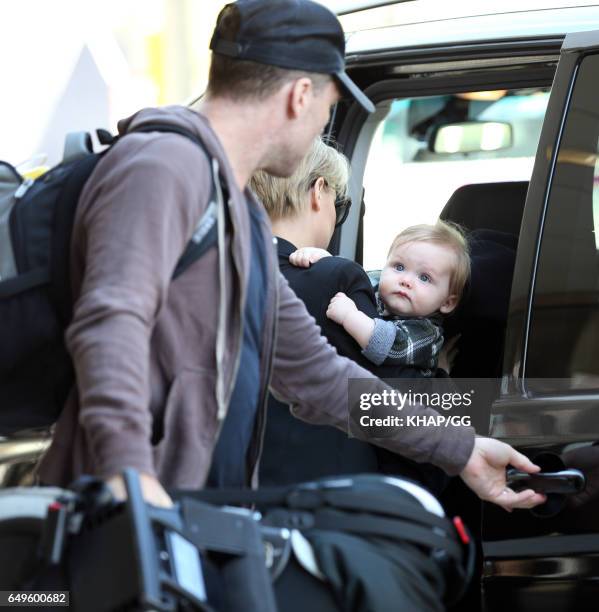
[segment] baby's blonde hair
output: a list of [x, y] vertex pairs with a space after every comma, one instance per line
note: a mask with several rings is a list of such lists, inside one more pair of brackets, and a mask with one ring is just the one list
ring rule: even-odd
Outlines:
[[274, 221], [295, 216], [304, 208], [308, 201], [307, 197], [311, 187], [318, 178], [322, 177], [328, 186], [335, 191], [338, 198], [346, 198], [348, 189], [349, 163], [346, 157], [333, 146], [325, 143], [321, 137], [317, 137], [294, 173], [289, 178], [281, 178], [275, 177], [263, 171], [256, 172], [251, 178], [249, 185], [252, 190], [262, 202], [270, 219]]
[[394, 238], [387, 255], [387, 259], [398, 246], [413, 242], [427, 242], [448, 247], [455, 253], [456, 262], [451, 274], [449, 291], [459, 299], [470, 276], [471, 266], [469, 248], [463, 229], [457, 224], [438, 220], [434, 225], [424, 224], [411, 226], [405, 229]]

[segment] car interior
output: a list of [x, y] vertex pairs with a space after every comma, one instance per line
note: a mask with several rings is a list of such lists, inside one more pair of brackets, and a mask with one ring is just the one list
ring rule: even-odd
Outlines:
[[451, 374], [456, 378], [495, 378], [501, 375], [504, 336], [508, 313], [510, 292], [519, 232], [528, 184], [524, 181], [467, 185], [457, 189], [440, 213], [441, 219], [459, 224], [467, 231], [470, 239], [472, 269], [470, 282], [460, 305], [454, 317], [447, 321], [446, 332], [449, 337], [460, 333], [459, 351]]
[[[472, 277], [457, 311], [445, 321], [446, 337], [461, 334], [452, 376], [459, 378], [493, 378], [501, 375], [504, 339], [514, 264], [528, 184], [549, 94], [547, 86], [459, 92], [449, 95], [397, 98], [379, 101], [376, 115], [362, 131], [371, 133], [370, 143], [355, 145], [365, 150], [362, 204], [342, 230], [342, 236], [335, 235], [330, 248], [349, 257], [355, 244], [354, 257], [368, 272], [382, 268], [388, 246], [396, 234], [409, 225], [433, 222], [438, 218], [459, 224], [468, 233], [472, 252]], [[357, 166], [364, 154], [360, 149]]]

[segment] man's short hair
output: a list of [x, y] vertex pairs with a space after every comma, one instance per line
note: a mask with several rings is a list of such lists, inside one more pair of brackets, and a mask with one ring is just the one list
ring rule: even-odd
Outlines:
[[[219, 97], [227, 97], [234, 100], [254, 99], [263, 100], [276, 92], [286, 83], [302, 77], [310, 77], [315, 91], [320, 91], [333, 80], [331, 75], [287, 69], [248, 60], [237, 59], [213, 52], [211, 56], [211, 62], [207, 89], [210, 94]], [[237, 7], [232, 3], [223, 8], [217, 19], [215, 31], [222, 40], [234, 41], [240, 26], [240, 16]]]
[[448, 247], [454, 252], [456, 257], [450, 280], [450, 293], [460, 297], [470, 276], [471, 264], [469, 248], [463, 229], [457, 224], [440, 220], [433, 225], [423, 224], [411, 226], [405, 229], [396, 236], [391, 245], [388, 252], [388, 258], [398, 246], [413, 242], [427, 242]]
[[324, 142], [322, 138], [318, 136], [314, 141], [309, 151], [303, 158], [295, 172], [289, 178], [281, 178], [275, 177], [263, 171], [255, 172], [250, 181], [250, 187], [262, 202], [268, 214], [272, 221], [296, 216], [306, 206], [310, 190], [318, 178], [322, 177], [329, 188], [334, 189], [338, 198], [347, 198], [349, 171], [349, 163], [346, 157], [333, 146]]

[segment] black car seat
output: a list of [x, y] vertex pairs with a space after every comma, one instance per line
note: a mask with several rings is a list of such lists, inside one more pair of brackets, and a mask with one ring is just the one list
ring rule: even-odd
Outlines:
[[459, 306], [454, 315], [447, 319], [445, 329], [447, 339], [458, 333], [462, 335], [458, 347], [459, 351], [451, 373], [454, 378], [494, 378], [501, 375], [503, 348], [513, 272], [519, 233], [528, 185], [526, 181], [514, 182], [492, 183], [465, 185], [456, 190], [441, 212], [440, 219], [457, 223], [466, 230], [471, 250], [472, 274]]
[[493, 230], [518, 236], [528, 187], [528, 181], [519, 181], [515, 182], [501, 182], [465, 185], [457, 189], [447, 202], [440, 215], [441, 219], [458, 223], [469, 231], [480, 229]]

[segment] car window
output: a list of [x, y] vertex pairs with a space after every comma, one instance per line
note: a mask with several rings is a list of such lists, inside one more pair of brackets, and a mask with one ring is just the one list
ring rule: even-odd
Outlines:
[[571, 98], [555, 168], [551, 181], [548, 203], [542, 235], [535, 287], [526, 368], [526, 377], [546, 379], [529, 381], [529, 387], [540, 392], [566, 388], [575, 389], [599, 388], [599, 161], [599, 110], [596, 93], [596, 75], [599, 70], [599, 56], [593, 55], [584, 59], [580, 66]]
[[[387, 117], [381, 122], [371, 145], [364, 176], [365, 200], [363, 262], [366, 269], [380, 269], [384, 263], [388, 247], [396, 234], [409, 225], [434, 222], [455, 190], [464, 184], [529, 180], [549, 95], [546, 87], [515, 90], [481, 91], [440, 96], [393, 100]], [[463, 138], [469, 134], [476, 140], [473, 147]]]

